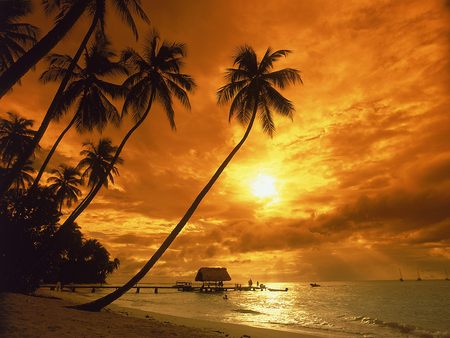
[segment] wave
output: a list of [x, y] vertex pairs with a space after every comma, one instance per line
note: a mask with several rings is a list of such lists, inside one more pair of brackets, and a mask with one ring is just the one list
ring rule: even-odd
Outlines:
[[255, 315], [264, 314], [258, 311], [247, 309], [234, 309], [231, 311], [240, 313], [253, 314]]
[[430, 331], [417, 327], [413, 325], [408, 325], [396, 322], [386, 322], [382, 320], [365, 316], [356, 316], [349, 319], [353, 321], [358, 321], [364, 324], [369, 325], [374, 325], [386, 328], [392, 329], [401, 333], [416, 336], [422, 338], [450, 338], [450, 333], [446, 331], [445, 332], [435, 331]]

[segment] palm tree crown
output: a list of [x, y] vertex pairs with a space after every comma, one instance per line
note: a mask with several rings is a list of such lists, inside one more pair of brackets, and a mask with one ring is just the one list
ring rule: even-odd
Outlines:
[[78, 197], [81, 196], [81, 191], [77, 187], [81, 184], [80, 171], [76, 168], [65, 165], [61, 165], [56, 169], [52, 170], [51, 172], [54, 176], [49, 177], [47, 181], [51, 183], [48, 188], [54, 195], [60, 206], [60, 212], [65, 201], [67, 207], [71, 207], [72, 203], [78, 201]]
[[33, 124], [33, 120], [25, 119], [14, 113], [8, 112], [8, 119], [0, 118], [0, 160], [9, 168], [13, 160], [22, 154], [26, 148], [31, 144], [35, 133], [31, 128]]
[[[86, 14], [98, 17], [101, 30], [104, 31], [106, 13], [108, 12], [107, 5], [109, 3], [119, 15], [124, 23], [131, 29], [137, 41], [139, 36], [137, 27], [133, 15], [137, 15], [141, 19], [148, 24], [150, 23], [149, 19], [142, 7], [140, 0], [88, 0], [83, 2], [85, 7], [84, 10]], [[43, 0], [44, 7], [47, 14], [51, 14], [57, 11], [56, 16], [57, 22], [63, 19], [70, 9], [75, 6], [80, 6], [79, 0]]]
[[31, 24], [17, 22], [18, 20], [32, 11], [32, 5], [30, 0], [1, 0], [0, 5], [0, 74], [14, 63], [16, 59], [23, 55], [29, 47], [35, 44], [39, 29]]
[[32, 184], [33, 180], [33, 176], [32, 175], [35, 171], [35, 170], [32, 166], [32, 162], [28, 161], [24, 167], [23, 167], [14, 181], [11, 187], [11, 189], [15, 190], [17, 195], [21, 194], [19, 193], [24, 193], [28, 187]]
[[[110, 47], [110, 43], [103, 34], [99, 33], [91, 47], [84, 53], [84, 63], [83, 68], [77, 64], [70, 75], [70, 81], [63, 95], [61, 105], [61, 109], [55, 117], [59, 117], [72, 106], [75, 106], [75, 112], [74, 122], [79, 132], [85, 130], [92, 131], [95, 127], [101, 132], [110, 121], [117, 125], [120, 121], [120, 115], [116, 108], [112, 103], [108, 97], [115, 98], [124, 94], [123, 87], [101, 79], [100, 77], [119, 74], [126, 74], [128, 70], [119, 62], [112, 62], [111, 59], [115, 54]], [[68, 67], [73, 60], [69, 55], [51, 54], [48, 58], [50, 65], [48, 69], [41, 75], [40, 79], [45, 83], [51, 81], [56, 81], [60, 80], [66, 76], [68, 72]]]
[[298, 70], [290, 68], [285, 68], [277, 71], [273, 71], [273, 63], [282, 57], [286, 56], [291, 52], [288, 50], [280, 50], [272, 52], [270, 48], [267, 49], [261, 61], [258, 62], [257, 56], [253, 48], [246, 46], [242, 46], [233, 60], [236, 68], [228, 68], [226, 74], [226, 79], [230, 82], [217, 90], [218, 104], [225, 104], [231, 101], [229, 113], [229, 121], [234, 115], [244, 126], [249, 123], [254, 112], [258, 111], [264, 132], [272, 136], [275, 130], [275, 126], [272, 115], [272, 111], [288, 117], [292, 119], [294, 107], [291, 101], [287, 99], [278, 92], [275, 87], [282, 89], [290, 84], [303, 83]]
[[169, 43], [161, 40], [159, 35], [156, 31], [152, 31], [146, 43], [143, 56], [139, 55], [136, 51], [130, 48], [122, 53], [122, 58], [130, 68], [136, 71], [123, 83], [129, 90], [123, 109], [123, 113], [127, 113], [131, 107], [136, 120], [140, 119], [155, 99], [160, 102], [164, 109], [169, 120], [171, 127], [175, 129], [174, 113], [172, 96], [175, 96], [185, 107], [190, 108], [190, 103], [187, 93], [193, 90], [195, 86], [194, 80], [189, 75], [180, 73], [180, 69], [182, 65], [182, 59], [186, 56], [185, 45], [181, 43]]
[[[114, 175], [118, 176], [119, 172], [117, 167], [113, 165], [112, 169], [109, 173], [108, 170], [109, 166], [118, 147], [112, 145], [112, 141], [106, 137], [99, 140], [98, 145], [95, 145], [91, 142], [87, 142], [82, 145], [87, 148], [79, 153], [84, 157], [78, 164], [77, 168], [81, 169], [85, 169], [81, 177], [88, 180], [88, 186], [92, 187], [96, 185], [97, 183], [102, 182], [104, 187], [108, 189], [108, 180], [114, 185]], [[119, 164], [123, 164], [123, 159], [119, 157], [115, 163]], [[108, 174], [108, 179], [102, 179]]]

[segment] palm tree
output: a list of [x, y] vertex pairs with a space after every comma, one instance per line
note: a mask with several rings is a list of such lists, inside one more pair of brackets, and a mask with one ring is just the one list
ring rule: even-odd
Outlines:
[[[54, 118], [58, 111], [62, 100], [65, 88], [76, 65], [92, 34], [99, 24], [103, 32], [106, 10], [106, 0], [43, 0], [49, 12], [57, 8], [63, 8], [58, 15], [59, 20], [55, 28], [51, 31], [29, 51], [18, 60], [0, 76], [0, 98], [34, 65], [51, 50], [83, 13], [86, 9], [93, 17], [91, 24], [77, 51], [68, 67], [66, 75], [62, 80], [44, 118], [34, 138], [32, 143], [16, 162], [12, 169], [4, 178], [0, 180], [0, 196], [6, 192], [17, 174], [30, 157], [42, 138], [50, 123]], [[122, 18], [132, 30], [137, 40], [138, 37], [137, 30], [132, 13], [136, 14], [147, 23], [149, 22], [148, 18], [140, 5], [140, 0], [110, 0]]]
[[[18, 80], [34, 66], [58, 44], [83, 14], [90, 14], [93, 18], [92, 23], [82, 43], [81, 50], [83, 50], [90, 36], [99, 22], [103, 28], [106, 9], [106, 0], [42, 0], [47, 14], [52, 14], [55, 10], [59, 10], [56, 16], [56, 25], [37, 43], [29, 51], [25, 53], [4, 72], [0, 77], [0, 98], [7, 93]], [[149, 24], [149, 20], [141, 6], [140, 0], [110, 0], [109, 2], [115, 7], [121, 17], [132, 30], [137, 40], [138, 36], [137, 28], [133, 18], [134, 13]], [[25, 9], [30, 8], [30, 1], [18, 0], [8, 0], [16, 7]], [[2, 11], [8, 13], [10, 6], [8, 10]], [[78, 59], [75, 55], [74, 59]]]
[[[73, 212], [81, 208], [92, 193], [97, 184], [103, 185], [107, 190], [110, 181], [114, 185], [114, 175], [118, 177], [119, 173], [118, 169], [114, 164], [110, 172], [108, 171], [110, 164], [113, 159], [118, 147], [112, 145], [112, 141], [107, 138], [101, 138], [96, 146], [91, 142], [86, 142], [82, 144], [86, 148], [79, 153], [84, 156], [77, 166], [78, 170], [84, 170], [81, 177], [83, 181], [87, 181], [87, 186], [91, 188], [89, 192]], [[123, 164], [123, 159], [119, 156], [115, 162], [117, 164]], [[102, 179], [106, 176], [108, 179], [104, 180]]]
[[[144, 121], [148, 115], [154, 101], [159, 101], [163, 107], [169, 120], [171, 127], [175, 129], [174, 113], [172, 96], [176, 97], [185, 107], [190, 108], [187, 91], [192, 91], [195, 86], [193, 79], [188, 75], [179, 73], [185, 53], [185, 45], [178, 43], [169, 43], [165, 41], [161, 41], [158, 33], [153, 30], [145, 46], [144, 57], [140, 56], [135, 50], [129, 49], [123, 53], [123, 58], [135, 72], [123, 83], [129, 90], [124, 103], [123, 111], [124, 115], [131, 109], [136, 122], [124, 137], [119, 146], [102, 181], [109, 175], [126, 143], [133, 133]], [[102, 186], [102, 182], [99, 182], [79, 207], [72, 212], [62, 226], [73, 223], [76, 219], [90, 203]]]
[[247, 126], [244, 136], [231, 152], [196, 198], [183, 217], [173, 230], [164, 241], [161, 246], [139, 272], [134, 276], [123, 286], [110, 294], [89, 303], [76, 306], [80, 309], [92, 311], [98, 311], [116, 300], [142, 279], [165, 252], [187, 223], [203, 199], [231, 160], [244, 143], [250, 132], [258, 112], [265, 132], [272, 136], [275, 129], [272, 117], [272, 111], [292, 118], [294, 107], [291, 101], [282, 96], [275, 87], [284, 88], [290, 84], [302, 83], [298, 70], [287, 68], [277, 71], [273, 71], [273, 63], [280, 58], [291, 52], [287, 50], [280, 50], [273, 52], [269, 47], [259, 63], [255, 52], [249, 45], [240, 48], [234, 60], [234, 65], [238, 67], [227, 69], [226, 79], [230, 82], [218, 90], [218, 101], [220, 105], [231, 101], [229, 119], [236, 115], [239, 122]]
[[46, 180], [51, 183], [48, 187], [49, 189], [54, 195], [59, 204], [59, 211], [61, 212], [62, 207], [65, 201], [67, 207], [71, 207], [72, 203], [78, 201], [78, 197], [81, 196], [81, 191], [77, 187], [82, 183], [79, 170], [75, 167], [71, 167], [64, 164], [55, 169], [50, 172], [55, 175], [50, 177]]
[[32, 12], [32, 4], [30, 0], [4, 0], [0, 2], [0, 74], [13, 64], [17, 58], [21, 57], [25, 53], [27, 49], [35, 44], [39, 29], [31, 24], [16, 22], [21, 18]]
[[23, 118], [16, 114], [8, 111], [8, 119], [0, 118], [0, 160], [6, 165], [6, 169], [10, 169], [10, 168], [16, 158], [22, 154], [32, 141], [35, 133], [31, 128], [33, 124], [33, 120]]
[[[118, 147], [112, 145], [112, 141], [107, 138], [101, 138], [96, 146], [91, 142], [86, 142], [82, 145], [87, 148], [80, 152], [80, 155], [84, 156], [77, 166], [80, 170], [84, 170], [82, 177], [83, 180], [87, 180], [87, 184], [89, 187], [93, 187], [98, 183], [103, 184], [104, 188], [108, 188], [108, 182], [114, 183], [114, 175], [118, 177], [119, 173], [117, 166], [113, 165], [112, 170], [108, 172], [109, 165], [113, 159]], [[118, 157], [114, 164], [122, 164], [124, 159]], [[103, 180], [104, 177], [108, 177], [108, 179]]]
[[29, 161], [27, 163], [22, 169], [19, 173], [19, 174], [14, 181], [12, 186], [10, 187], [15, 190], [16, 194], [18, 195], [25, 192], [27, 188], [31, 185], [33, 181], [33, 177], [32, 175], [35, 171], [36, 170], [32, 167], [32, 163], [33, 162]]
[[[79, 132], [88, 131], [92, 131], [94, 128], [101, 132], [106, 126], [109, 121], [117, 125], [120, 123], [120, 115], [116, 108], [108, 97], [115, 98], [124, 94], [123, 87], [103, 80], [100, 77], [121, 73], [126, 74], [127, 70], [120, 62], [116, 63], [109, 60], [116, 55], [110, 48], [110, 42], [105, 38], [103, 34], [98, 34], [94, 44], [88, 49], [84, 55], [84, 67], [77, 65], [71, 75], [71, 81], [65, 92], [60, 113], [61, 115], [69, 108], [75, 106], [75, 113], [72, 119], [57, 139], [47, 156], [41, 167], [33, 185], [37, 186], [50, 160], [66, 133], [67, 133], [74, 124]], [[41, 80], [45, 83], [51, 81], [55, 81], [65, 76], [67, 71], [67, 66], [73, 61], [69, 56], [56, 54], [49, 55], [50, 68], [41, 75]]]

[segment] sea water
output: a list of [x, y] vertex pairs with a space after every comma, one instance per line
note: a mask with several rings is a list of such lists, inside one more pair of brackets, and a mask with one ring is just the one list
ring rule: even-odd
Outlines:
[[[225, 293], [180, 292], [168, 289], [159, 289], [158, 294], [153, 293], [153, 289], [141, 289], [139, 295], [132, 290], [114, 303], [121, 306], [182, 317], [232, 323], [290, 331], [313, 332], [333, 337], [431, 337], [450, 337], [450, 281], [363, 281], [361, 282], [322, 282], [320, 287], [312, 287], [307, 283], [264, 283], [271, 288], [288, 288], [288, 292], [262, 291], [227, 291], [227, 300], [223, 297]], [[89, 296], [99, 297], [97, 293]], [[109, 291], [103, 290], [102, 294]]]

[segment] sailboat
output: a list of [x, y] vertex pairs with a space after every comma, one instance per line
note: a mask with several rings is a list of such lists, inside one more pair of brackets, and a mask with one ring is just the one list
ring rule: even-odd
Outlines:
[[417, 276], [417, 281], [422, 281], [420, 274], [419, 268], [418, 270], [417, 268], [417, 272], [418, 278]]
[[445, 280], [448, 281], [450, 280], [449, 278], [447, 269], [445, 269], [445, 272], [446, 276]]
[[399, 281], [402, 282], [404, 281], [401, 270], [399, 267], [399, 271], [400, 277]]

